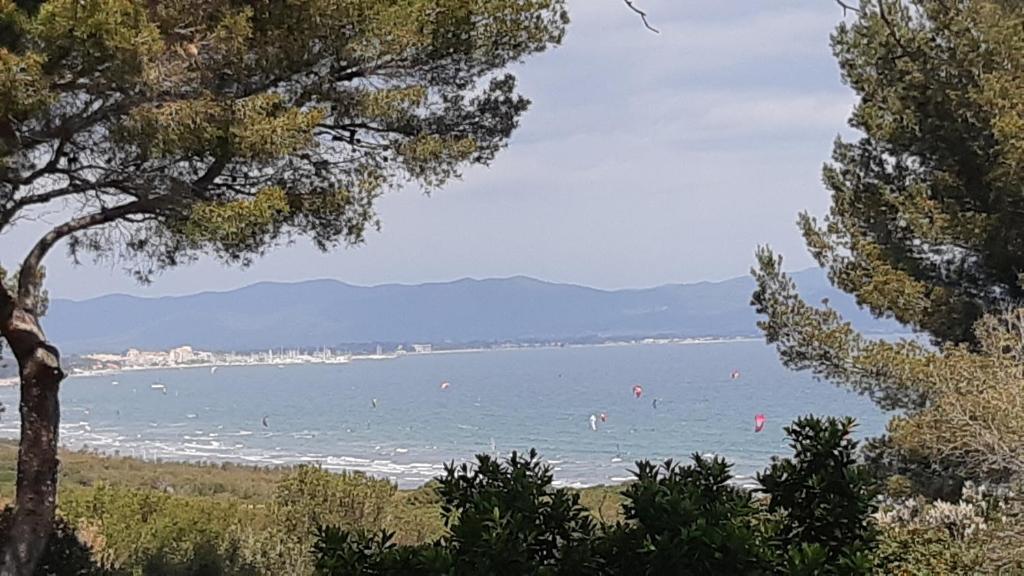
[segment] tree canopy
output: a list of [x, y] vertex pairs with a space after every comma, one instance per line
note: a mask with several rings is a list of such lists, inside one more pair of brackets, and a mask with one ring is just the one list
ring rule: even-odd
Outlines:
[[1024, 282], [1024, 89], [1024, 4], [1003, 1], [867, 0], [833, 35], [833, 45], [844, 79], [859, 97], [849, 123], [860, 135], [836, 140], [831, 161], [824, 167], [824, 182], [833, 203], [823, 221], [803, 213], [798, 220], [810, 252], [836, 285], [879, 316], [892, 317], [930, 339], [881, 340], [864, 338], [826, 304], [816, 308], [801, 299], [792, 280], [782, 270], [782, 259], [767, 248], [759, 249], [753, 305], [765, 317], [759, 324], [789, 367], [807, 370], [871, 396], [884, 408], [903, 411], [890, 423], [888, 438], [875, 443], [876, 457], [900, 471], [915, 470], [935, 479], [1004, 480], [1024, 477], [1024, 454], [1019, 451], [1024, 410], [1019, 401], [1024, 390]]
[[1024, 198], [1021, 181], [1024, 165], [1024, 38], [1020, 33], [1024, 10], [1019, 3], [994, 0], [951, 2], [936, 0], [865, 0], [852, 22], [841, 24], [833, 36], [833, 47], [845, 82], [860, 96], [849, 122], [861, 137], [836, 140], [832, 160], [824, 169], [824, 182], [832, 196], [832, 206], [822, 222], [804, 213], [799, 220], [810, 251], [838, 287], [850, 293], [871, 310], [927, 332], [940, 342], [973, 341], [973, 324], [985, 313], [1019, 304], [1024, 298], [1020, 275], [1024, 270]]
[[529, 102], [516, 92], [516, 79], [503, 68], [560, 41], [567, 19], [562, 0], [501, 1], [468, 0], [380, 2], [375, 0], [213, 1], [53, 0], [36, 4], [30, 13], [11, 0], [0, 2], [0, 231], [33, 206], [62, 200], [79, 215], [54, 230], [52, 242], [69, 235], [72, 254], [87, 252], [124, 258], [141, 278], [208, 250], [232, 262], [244, 262], [291, 234], [307, 234], [322, 248], [361, 241], [368, 226], [374, 226], [373, 201], [388, 187], [414, 182], [433, 189], [452, 179], [468, 163], [488, 163], [507, 140]]
[[[231, 264], [245, 264], [276, 245], [302, 234], [322, 249], [361, 242], [367, 230], [378, 225], [373, 203], [386, 190], [410, 185], [431, 191], [458, 177], [465, 166], [489, 163], [506, 143], [528, 105], [508, 67], [561, 42], [568, 21], [565, 0], [0, 0], [0, 234], [43, 211], [65, 220], [42, 235], [20, 263], [8, 263], [0, 295], [0, 332], [20, 365], [22, 429], [17, 502], [11, 540], [22, 543], [44, 539], [54, 510], [58, 419], [57, 387], [63, 376], [56, 347], [47, 342], [38, 321], [45, 307], [42, 260], [62, 240], [72, 257], [112, 258], [145, 282], [162, 270], [210, 253]], [[20, 546], [17, 574], [28, 574], [40, 546]], [[15, 561], [9, 545], [4, 558], [4, 575]]]

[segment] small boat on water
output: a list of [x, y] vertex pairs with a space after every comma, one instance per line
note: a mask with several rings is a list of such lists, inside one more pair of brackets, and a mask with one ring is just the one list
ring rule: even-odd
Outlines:
[[167, 392], [166, 387], [167, 386], [161, 383], [153, 383], [155, 384], [151, 384], [150, 389], [160, 391], [161, 393], [166, 394]]

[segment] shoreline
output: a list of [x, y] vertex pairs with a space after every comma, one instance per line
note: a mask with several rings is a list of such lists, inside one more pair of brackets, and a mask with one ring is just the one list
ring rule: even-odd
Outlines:
[[[647, 339], [639, 341], [628, 341], [557, 345], [549, 344], [533, 346], [529, 345], [446, 349], [427, 352], [413, 352], [401, 354], [375, 354], [353, 355], [342, 361], [294, 361], [226, 362], [207, 362], [188, 364], [143, 366], [104, 370], [82, 370], [71, 372], [67, 375], [67, 379], [103, 376], [132, 372], [210, 368], [269, 366], [324, 365], [341, 365], [356, 361], [379, 360], [390, 360], [399, 358], [443, 354], [459, 354], [527, 350], [573, 348], [592, 348], [626, 346], [722, 344], [761, 341], [759, 337], [746, 337], [724, 338], [709, 337], [705, 338]], [[0, 387], [18, 385], [18, 378], [0, 379]]]

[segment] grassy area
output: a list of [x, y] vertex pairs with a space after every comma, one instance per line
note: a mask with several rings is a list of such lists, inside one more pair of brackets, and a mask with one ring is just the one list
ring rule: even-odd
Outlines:
[[[259, 502], [268, 500], [273, 496], [275, 485], [292, 469], [259, 467], [229, 464], [195, 464], [171, 462], [152, 462], [123, 457], [107, 456], [89, 452], [61, 451], [61, 488], [90, 487], [102, 483], [118, 487], [145, 490], [149, 489], [180, 495], [240, 500], [246, 502]], [[17, 444], [11, 441], [0, 441], [0, 497], [8, 499], [13, 495], [16, 472]]]
[[[61, 496], [80, 495], [99, 485], [128, 490], [149, 491], [213, 503], [228, 503], [259, 507], [271, 504], [281, 481], [296, 469], [288, 467], [262, 467], [233, 464], [200, 464], [159, 461], [155, 462], [86, 452], [61, 451]], [[439, 502], [431, 485], [416, 489], [394, 491], [385, 515], [387, 526], [396, 532], [399, 540], [405, 542], [421, 542], [436, 537], [442, 530]], [[580, 490], [581, 502], [598, 518], [611, 522], [619, 519], [621, 499], [618, 486], [601, 486]], [[0, 502], [13, 499], [16, 467], [17, 445], [11, 441], [0, 441]]]

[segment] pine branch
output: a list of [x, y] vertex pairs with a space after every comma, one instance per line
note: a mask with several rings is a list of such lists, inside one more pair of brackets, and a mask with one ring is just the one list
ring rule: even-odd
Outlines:
[[634, 12], [639, 15], [645, 27], [652, 32], [660, 34], [660, 31], [651, 25], [648, 20], [647, 13], [642, 10], [638, 8], [634, 5], [632, 0], [623, 0], [627, 7], [631, 9]]

